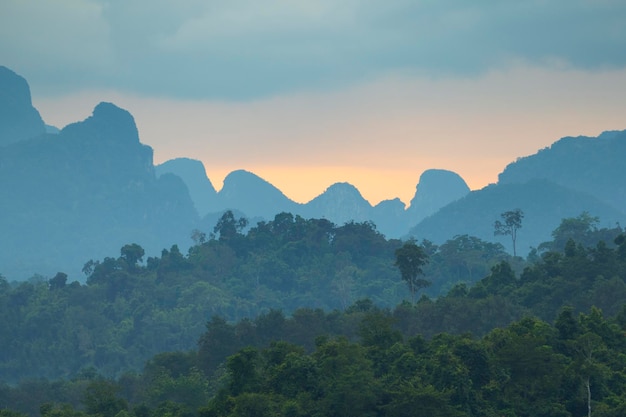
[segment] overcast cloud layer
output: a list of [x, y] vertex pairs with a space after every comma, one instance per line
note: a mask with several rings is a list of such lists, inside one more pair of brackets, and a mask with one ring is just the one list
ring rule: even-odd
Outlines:
[[3, 0], [0, 4], [0, 53], [5, 65], [24, 75], [40, 94], [70, 93], [82, 89], [119, 89], [142, 94], [181, 98], [244, 99], [304, 90], [331, 89], [371, 80], [390, 73], [431, 77], [454, 77], [473, 76], [521, 62], [526, 65], [593, 70], [626, 67], [626, 2], [622, 0], [579, 0], [477, 1], [455, 0], [424, 1], [406, 0], [232, 0], [226, 1], [192, 0]]
[[494, 181], [503, 168], [518, 157], [531, 154], [566, 135], [597, 135], [604, 130], [626, 129], [626, 0], [226, 0], [0, 0], [0, 62], [28, 79], [35, 103], [45, 121], [59, 127], [86, 118], [99, 101], [112, 101], [135, 115], [142, 142], [155, 148], [155, 163], [179, 156], [201, 159], [217, 188], [228, 171], [242, 168], [257, 173], [300, 202], [313, 198], [334, 182], [350, 181], [373, 203], [396, 196], [410, 202], [421, 172], [434, 167], [457, 171], [474, 190]]

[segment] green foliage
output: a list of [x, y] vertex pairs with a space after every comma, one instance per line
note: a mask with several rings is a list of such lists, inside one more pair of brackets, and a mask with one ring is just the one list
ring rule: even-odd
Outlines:
[[416, 293], [421, 289], [431, 285], [431, 282], [420, 277], [423, 273], [423, 268], [428, 262], [428, 258], [423, 248], [419, 246], [413, 241], [409, 241], [395, 251], [396, 259], [395, 264], [401, 272], [402, 279], [408, 284], [412, 300], [414, 303]]
[[507, 235], [511, 236], [513, 247], [513, 255], [516, 256], [516, 248], [517, 234], [518, 230], [522, 227], [522, 221], [524, 214], [521, 209], [514, 209], [516, 210], [507, 211], [501, 214], [502, 221], [496, 220], [494, 224], [494, 235]]
[[102, 417], [114, 417], [122, 411], [127, 410], [128, 406], [125, 400], [117, 396], [119, 387], [112, 382], [103, 380], [95, 380], [87, 387], [85, 391], [83, 402], [87, 414]]
[[[626, 300], [626, 238], [621, 234], [606, 243], [582, 244], [569, 238], [562, 251], [543, 250], [531, 264], [506, 255], [502, 247], [470, 236], [459, 236], [441, 245], [385, 240], [369, 222], [336, 226], [326, 220], [308, 220], [285, 213], [226, 239], [199, 239], [186, 256], [175, 246], [142, 264], [140, 246], [125, 245], [119, 257], [86, 263], [87, 285], [68, 283], [64, 273], [14, 284], [0, 278], [0, 334], [7, 342], [0, 351], [0, 374], [15, 387], [0, 385], [0, 403], [32, 416], [90, 415], [132, 417], [209, 415], [343, 415], [357, 410], [359, 415], [399, 415], [418, 406], [428, 415], [583, 415], [591, 404], [595, 415], [619, 415], [624, 408]], [[422, 273], [435, 281], [435, 288], [416, 303], [403, 302], [394, 264], [408, 247], [418, 262], [407, 262], [418, 280]], [[61, 378], [65, 381], [27, 380], [24, 376]]]

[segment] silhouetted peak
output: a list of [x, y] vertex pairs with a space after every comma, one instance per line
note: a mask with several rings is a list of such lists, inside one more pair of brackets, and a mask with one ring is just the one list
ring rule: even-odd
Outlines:
[[239, 169], [232, 172], [224, 178], [224, 185], [219, 194], [229, 194], [234, 192], [238, 193], [243, 190], [247, 190], [251, 192], [255, 192], [258, 190], [264, 190], [265, 193], [270, 189], [276, 193], [284, 194], [280, 190], [262, 178], [252, 172]]
[[224, 180], [224, 184], [226, 185], [226, 183], [236, 181], [236, 182], [243, 181], [263, 182], [268, 183], [260, 177], [253, 173], [242, 169], [238, 169], [240, 170], [235, 170], [231, 172], [226, 176]]
[[272, 184], [251, 172], [243, 170], [237, 170], [228, 174], [224, 180], [223, 187], [218, 194], [223, 198], [229, 198], [235, 195], [252, 197], [254, 195], [265, 198], [274, 198], [278, 196], [287, 199], [281, 191]]
[[362, 221], [371, 219], [371, 205], [362, 196], [358, 189], [349, 183], [341, 182], [330, 185], [323, 193], [306, 204], [305, 215], [309, 217], [324, 217], [335, 223], [340, 224], [350, 221]]
[[416, 192], [407, 211], [410, 216], [411, 222], [415, 224], [450, 203], [463, 197], [469, 193], [470, 189], [462, 178], [457, 174], [451, 171], [439, 169], [431, 169], [422, 173], [416, 188]]
[[217, 195], [216, 191], [206, 173], [205, 167], [201, 161], [188, 158], [176, 158], [165, 162], [155, 167], [155, 171], [158, 177], [170, 173], [175, 175], [181, 178], [187, 186], [189, 193], [200, 216], [203, 217], [213, 209]]
[[79, 133], [102, 140], [121, 143], [139, 143], [139, 138], [137, 128], [133, 116], [127, 111], [107, 102], [100, 102], [94, 109], [92, 115], [82, 122], [74, 123], [65, 127], [62, 132], [68, 134], [74, 134]]
[[32, 105], [30, 89], [26, 80], [22, 77], [6, 67], [0, 65], [0, 146], [31, 138], [45, 133], [45, 125], [39, 113]]
[[205, 192], [212, 194], [217, 193], [206, 173], [204, 164], [199, 160], [188, 158], [174, 158], [154, 167], [157, 175], [162, 175], [165, 173], [172, 173], [183, 179], [191, 189], [193, 183], [197, 183], [201, 185]]
[[451, 171], [440, 169], [430, 169], [423, 172], [416, 187], [416, 193], [410, 204], [411, 208], [422, 201], [445, 200], [449, 202], [465, 196], [470, 190], [465, 181], [457, 174]]
[[218, 209], [229, 209], [236, 208], [242, 211], [251, 217], [258, 216], [266, 218], [272, 218], [275, 214], [285, 211], [291, 212], [295, 208], [296, 204], [282, 193], [279, 189], [267, 181], [252, 173], [244, 170], [236, 170], [227, 175], [224, 180], [223, 187], [218, 193]]
[[383, 200], [376, 205], [375, 208], [380, 209], [388, 209], [401, 212], [404, 211], [406, 206], [404, 202], [402, 202], [399, 198], [395, 198], [393, 199]]
[[330, 203], [338, 207], [342, 205], [350, 206], [352, 204], [356, 204], [360, 206], [367, 206], [371, 208], [370, 204], [365, 200], [357, 188], [351, 184], [346, 182], [339, 182], [331, 185], [321, 194], [306, 204], [314, 206], [321, 204], [328, 204]]
[[32, 106], [30, 89], [26, 79], [4, 66], [0, 66], [0, 96], [3, 100], [10, 99], [12, 100], [15, 106]]
[[626, 139], [626, 130], [613, 130], [611, 131], [605, 131], [601, 133], [598, 137], [598, 139], [603, 140], [611, 140], [618, 139], [622, 140]]
[[336, 194], [340, 194], [346, 196], [351, 196], [359, 199], [363, 199], [363, 198], [360, 192], [356, 187], [349, 183], [345, 182], [339, 182], [333, 184], [329, 187], [327, 189], [324, 194], [329, 194], [327, 195]]

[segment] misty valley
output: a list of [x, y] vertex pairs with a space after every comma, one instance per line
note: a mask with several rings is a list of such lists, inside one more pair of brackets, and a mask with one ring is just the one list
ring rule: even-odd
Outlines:
[[0, 417], [408, 416], [625, 416], [626, 408], [626, 232], [621, 226], [626, 220], [626, 131], [607, 131], [596, 137], [568, 137], [504, 167], [496, 183], [473, 192], [457, 173], [436, 168], [422, 173], [409, 206], [396, 198], [371, 206], [350, 183], [337, 183], [306, 204], [296, 203], [254, 173], [234, 170], [217, 193], [199, 160], [179, 158], [154, 166], [152, 148], [141, 143], [132, 114], [111, 103], [98, 103], [90, 117], [57, 130], [47, 126], [32, 104], [27, 81], [4, 66], [0, 71]]

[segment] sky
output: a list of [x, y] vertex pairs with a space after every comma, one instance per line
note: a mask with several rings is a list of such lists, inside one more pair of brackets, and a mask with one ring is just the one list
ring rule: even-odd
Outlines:
[[519, 157], [530, 155], [565, 136], [596, 136], [605, 130], [626, 130], [626, 2], [622, 0], [423, 0], [178, 0], [1, 0], [0, 5], [0, 62], [29, 80], [34, 105], [47, 123], [59, 127], [87, 118], [99, 101], [110, 101], [134, 114], [141, 141], [154, 149], [155, 164], [177, 157], [200, 159], [217, 190], [228, 173], [241, 168], [261, 176], [299, 203], [309, 201], [335, 182], [351, 182], [371, 204], [397, 197], [408, 205], [422, 172], [430, 168], [454, 170], [475, 190], [497, 181], [497, 174]]

